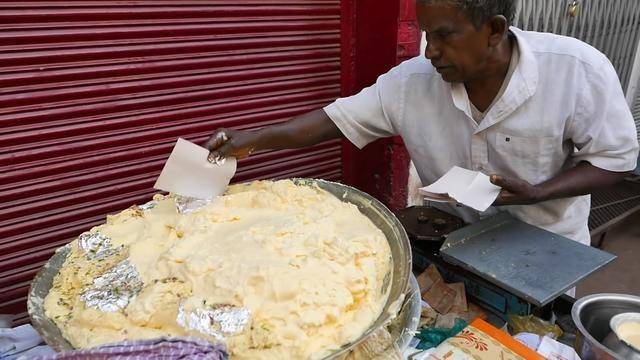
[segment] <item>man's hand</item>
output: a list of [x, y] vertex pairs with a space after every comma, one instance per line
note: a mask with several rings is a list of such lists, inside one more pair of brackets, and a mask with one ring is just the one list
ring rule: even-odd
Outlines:
[[286, 122], [250, 131], [242, 130], [220, 129], [214, 132], [204, 146], [210, 151], [208, 159], [213, 162], [217, 160], [231, 156], [242, 158], [249, 156], [252, 152], [260, 150], [278, 150], [307, 147], [325, 141], [342, 137], [343, 134], [321, 108], [296, 117]]
[[258, 136], [257, 131], [248, 131], [225, 129], [217, 129], [204, 145], [210, 152], [208, 159], [212, 162], [218, 159], [229, 157], [245, 158], [249, 156], [255, 149]]
[[527, 181], [515, 178], [510, 178], [494, 174], [490, 176], [491, 183], [502, 188], [497, 198], [493, 204], [494, 206], [509, 205], [527, 205], [537, 203], [543, 200], [542, 190], [539, 186], [532, 185]]
[[583, 195], [588, 194], [599, 188], [613, 185], [623, 180], [628, 173], [624, 172], [615, 172], [602, 169], [592, 165], [587, 162], [581, 162], [573, 168], [567, 170], [550, 179], [539, 184], [533, 185], [523, 180], [515, 178], [510, 178], [494, 174], [490, 176], [490, 182], [503, 188], [493, 205], [495, 206], [506, 205], [527, 205], [549, 200]]

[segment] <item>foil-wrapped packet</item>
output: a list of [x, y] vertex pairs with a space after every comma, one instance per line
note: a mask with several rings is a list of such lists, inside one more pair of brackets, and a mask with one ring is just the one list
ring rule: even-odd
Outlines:
[[78, 237], [78, 245], [85, 253], [88, 260], [98, 260], [106, 258], [119, 252], [124, 247], [115, 247], [113, 246], [109, 237], [99, 232], [85, 232]]
[[158, 203], [154, 200], [153, 200], [141, 205], [137, 205], [138, 208], [143, 211], [147, 211], [154, 208], [157, 204]]
[[120, 263], [92, 281], [94, 282], [82, 291], [80, 296], [82, 301], [86, 303], [87, 307], [95, 308], [104, 312], [114, 312], [125, 308], [133, 297], [141, 291], [144, 285], [137, 270], [127, 259]]
[[214, 199], [201, 199], [190, 197], [178, 195], [174, 195], [174, 203], [175, 201], [177, 211], [181, 214], [189, 213], [199, 209], [211, 203]]
[[250, 310], [246, 308], [229, 305], [216, 305], [208, 307], [199, 308], [189, 311], [184, 309], [184, 302], [179, 305], [177, 320], [178, 324], [188, 330], [195, 330], [204, 334], [210, 335], [219, 340], [223, 340], [227, 336], [242, 332], [248, 323], [250, 318]]

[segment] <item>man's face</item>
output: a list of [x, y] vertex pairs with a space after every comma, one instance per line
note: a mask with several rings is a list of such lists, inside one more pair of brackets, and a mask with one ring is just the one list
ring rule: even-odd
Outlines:
[[418, 20], [421, 28], [426, 34], [428, 43], [425, 55], [441, 75], [446, 82], [468, 82], [482, 77], [490, 53], [489, 42], [490, 28], [485, 24], [479, 29], [475, 28], [468, 16], [453, 5], [443, 4], [425, 4], [418, 2], [416, 8]]

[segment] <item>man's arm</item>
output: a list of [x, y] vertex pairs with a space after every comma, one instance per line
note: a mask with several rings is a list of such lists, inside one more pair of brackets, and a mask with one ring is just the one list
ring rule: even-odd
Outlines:
[[340, 130], [321, 108], [293, 118], [287, 122], [249, 131], [225, 129], [220, 129], [214, 132], [204, 146], [210, 151], [209, 160], [221, 157], [233, 156], [241, 158], [249, 156], [254, 151], [270, 149], [277, 150], [283, 149], [298, 148], [314, 145], [318, 143], [343, 136]]
[[613, 185], [623, 180], [628, 173], [626, 172], [615, 172], [602, 169], [592, 165], [587, 162], [581, 162], [577, 166], [562, 173], [538, 185], [533, 185], [521, 179], [509, 178], [498, 175], [491, 175], [490, 179], [492, 183], [503, 188], [493, 205], [522, 205], [531, 204], [554, 199], [570, 197], [589, 194], [597, 189]]

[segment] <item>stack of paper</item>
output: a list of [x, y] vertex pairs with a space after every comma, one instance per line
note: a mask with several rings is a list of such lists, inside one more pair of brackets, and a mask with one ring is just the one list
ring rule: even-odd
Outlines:
[[183, 196], [201, 199], [211, 199], [225, 192], [231, 178], [235, 175], [237, 163], [235, 158], [227, 158], [223, 164], [219, 165], [210, 163], [207, 159], [209, 151], [206, 149], [181, 138], [179, 138], [172, 152], [154, 186], [155, 189], [166, 191]]
[[438, 202], [457, 202], [479, 211], [485, 211], [495, 200], [500, 192], [501, 188], [491, 183], [489, 177], [482, 173], [465, 169], [455, 166], [433, 184], [419, 189], [420, 194], [424, 195], [426, 200]]

